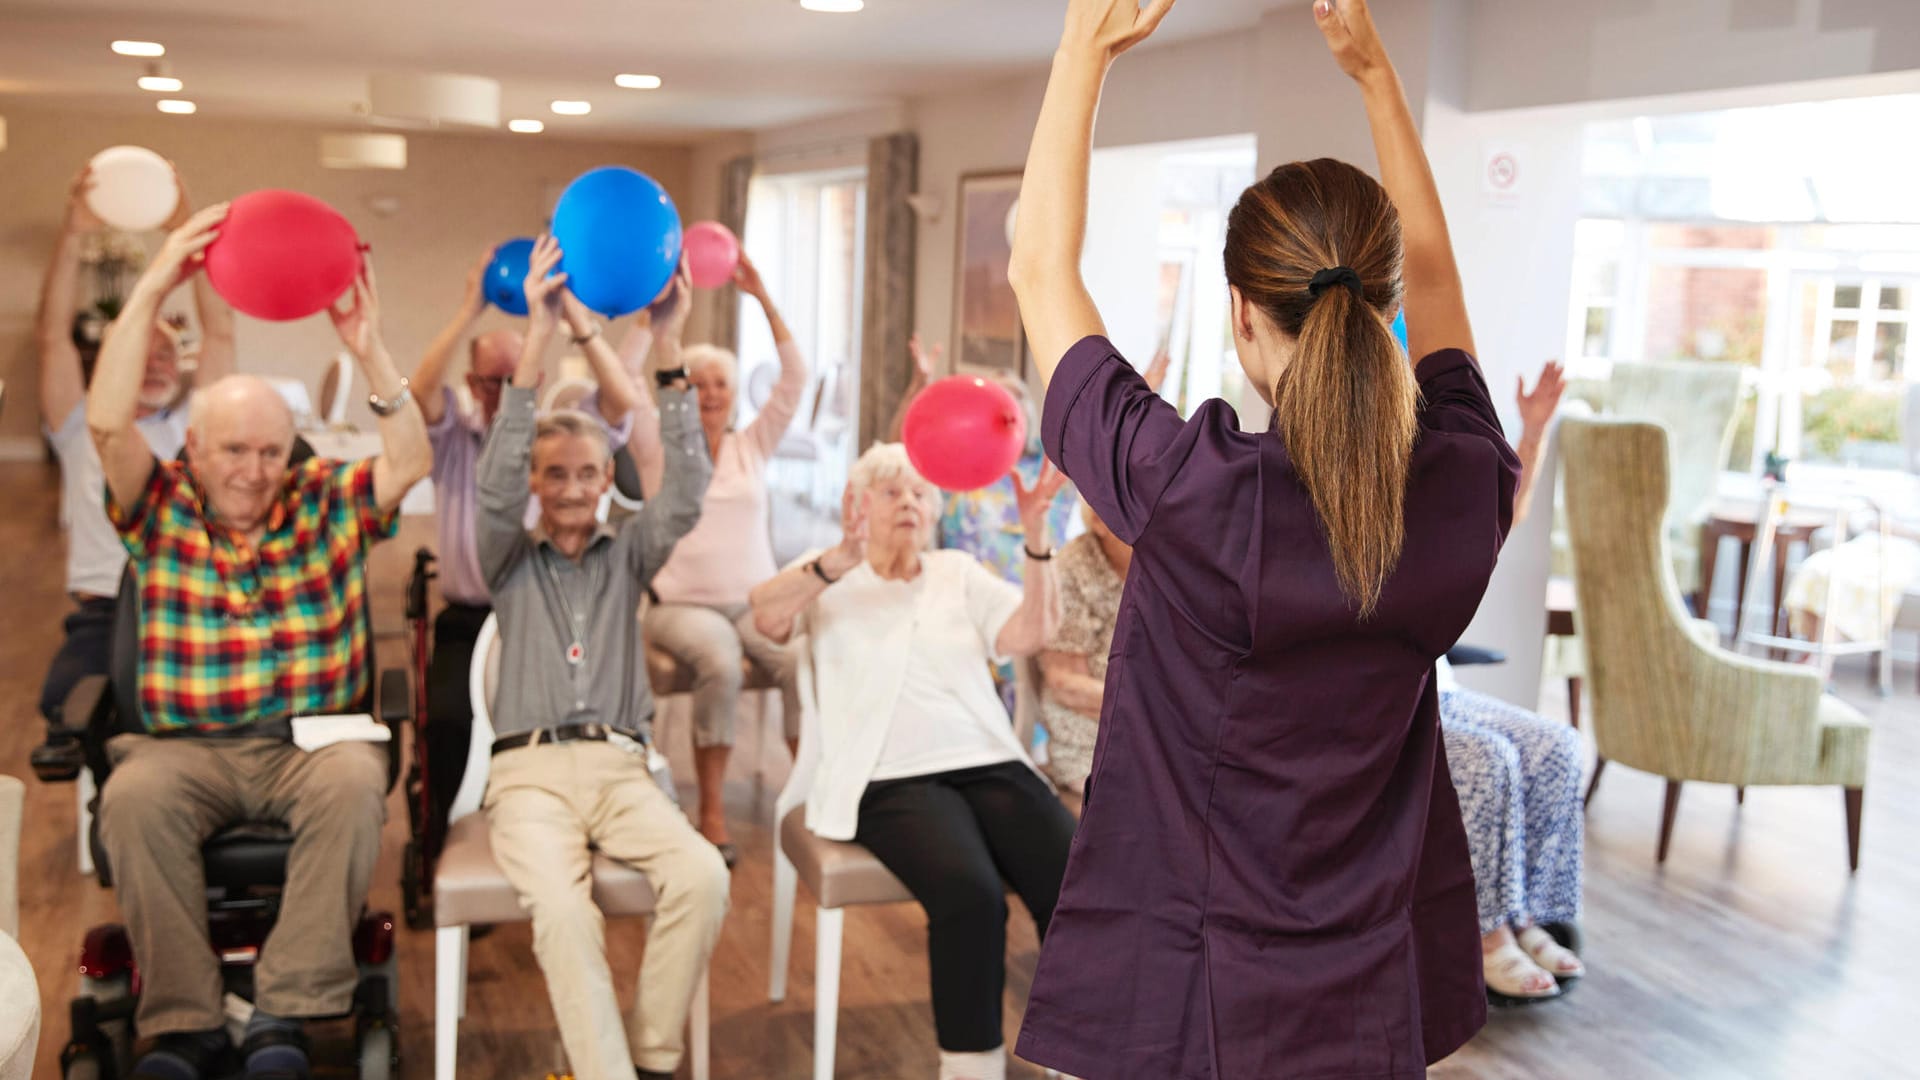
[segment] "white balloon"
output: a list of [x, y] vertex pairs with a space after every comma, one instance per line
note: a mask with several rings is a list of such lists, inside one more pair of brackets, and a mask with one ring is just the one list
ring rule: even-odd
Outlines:
[[160, 227], [174, 214], [178, 203], [178, 192], [172, 171], [166, 160], [152, 150], [136, 146], [122, 145], [107, 148], [94, 156], [90, 162], [92, 185], [86, 199], [89, 209], [106, 224], [126, 231], [143, 231]]

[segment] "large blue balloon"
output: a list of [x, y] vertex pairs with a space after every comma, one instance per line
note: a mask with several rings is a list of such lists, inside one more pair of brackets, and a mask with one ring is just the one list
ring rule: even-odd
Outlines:
[[523, 282], [530, 272], [530, 258], [536, 242], [532, 239], [523, 237], [507, 241], [496, 248], [484, 276], [483, 290], [486, 300], [506, 313], [517, 316], [526, 316], [528, 312]]
[[602, 166], [577, 177], [562, 194], [554, 212], [552, 230], [562, 249], [562, 268], [568, 275], [569, 288], [585, 306], [612, 319], [650, 305], [668, 285], [679, 264], [682, 244], [682, 222], [670, 197], [654, 179], [627, 167]]
[[1406, 320], [1403, 308], [1396, 315], [1391, 328], [1403, 352], [1409, 352]]

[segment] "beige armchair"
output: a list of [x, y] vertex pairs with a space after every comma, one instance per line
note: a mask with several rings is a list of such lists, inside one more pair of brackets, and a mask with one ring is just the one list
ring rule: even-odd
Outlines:
[[1670, 563], [1663, 520], [1668, 500], [1667, 439], [1656, 424], [1629, 421], [1566, 419], [1561, 428], [1566, 504], [1577, 597], [1576, 617], [1587, 656], [1591, 722], [1599, 753], [1593, 785], [1608, 760], [1667, 778], [1657, 859], [1665, 860], [1683, 782], [1694, 781], [1735, 785], [1837, 785], [1844, 789], [1850, 867], [1858, 868], [1860, 822], [1870, 729], [1863, 715], [1824, 692], [1821, 677], [1814, 669], [1740, 656], [1702, 640], [1681, 601]]

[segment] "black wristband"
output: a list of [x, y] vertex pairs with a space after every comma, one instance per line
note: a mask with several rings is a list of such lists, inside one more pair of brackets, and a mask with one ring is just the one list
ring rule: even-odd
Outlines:
[[837, 583], [837, 578], [829, 577], [819, 559], [815, 559], [808, 563], [808, 569], [824, 583], [830, 585]]
[[657, 386], [663, 389], [671, 387], [675, 382], [687, 380], [689, 376], [685, 366], [664, 370], [656, 373]]
[[1024, 554], [1030, 559], [1043, 562], [1051, 560], [1054, 556], [1054, 551], [1050, 549], [1044, 554], [1035, 552], [1030, 548], [1025, 548], [1023, 544]]

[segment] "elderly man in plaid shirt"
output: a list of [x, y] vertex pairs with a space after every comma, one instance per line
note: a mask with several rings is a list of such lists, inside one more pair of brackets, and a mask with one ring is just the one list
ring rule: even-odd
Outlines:
[[289, 461], [295, 434], [290, 410], [259, 378], [231, 376], [202, 390], [190, 410], [187, 463], [159, 461], [134, 424], [144, 356], [144, 329], [162, 296], [196, 274], [228, 208], [203, 210], [170, 237], [135, 287], [102, 350], [87, 402], [87, 420], [104, 468], [109, 514], [132, 558], [140, 599], [140, 733], [118, 735], [106, 747], [115, 767], [102, 794], [99, 825], [144, 986], [136, 1023], [157, 1042], [135, 1067], [135, 1080], [200, 1080], [227, 1056], [219, 960], [209, 944], [200, 845], [235, 819], [283, 820], [295, 836], [280, 915], [255, 968], [256, 1010], [241, 1051], [251, 1080], [303, 1080], [310, 1072], [300, 1020], [347, 1012], [356, 978], [350, 935], [370, 884], [385, 815], [386, 753], [371, 741], [342, 741], [308, 752], [290, 741], [294, 718], [351, 712], [370, 683], [365, 554], [372, 544], [393, 534], [400, 499], [432, 466], [425, 424], [381, 339], [370, 267], [355, 285], [350, 306], [329, 313], [372, 388], [384, 452], [363, 462]]

